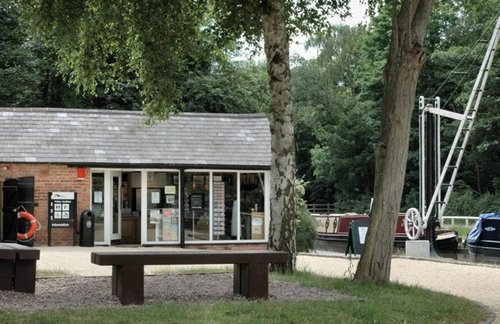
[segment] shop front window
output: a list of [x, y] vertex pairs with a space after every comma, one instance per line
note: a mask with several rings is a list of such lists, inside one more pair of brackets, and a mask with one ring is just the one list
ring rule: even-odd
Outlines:
[[236, 239], [238, 230], [237, 221], [237, 188], [237, 173], [214, 173], [212, 178], [213, 196], [213, 227], [212, 236], [213, 240], [227, 240]]
[[265, 218], [264, 203], [265, 199], [264, 178], [265, 180], [264, 173], [240, 173], [240, 239], [245, 240], [261, 240], [265, 238]]
[[210, 240], [210, 215], [209, 211], [210, 205], [209, 203], [210, 195], [209, 189], [210, 183], [209, 173], [205, 172], [186, 172], [184, 179], [184, 211], [185, 209], [184, 219], [185, 241], [204, 240]]
[[92, 173], [92, 211], [95, 215], [95, 219], [94, 240], [97, 242], [104, 242], [104, 173]]
[[179, 174], [176, 172], [148, 172], [147, 177], [147, 242], [158, 242], [179, 241], [179, 189], [178, 180]]

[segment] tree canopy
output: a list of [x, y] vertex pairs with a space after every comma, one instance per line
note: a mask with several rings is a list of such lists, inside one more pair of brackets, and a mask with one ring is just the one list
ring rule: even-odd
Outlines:
[[[97, 94], [101, 86], [105, 92], [113, 92], [124, 84], [131, 84], [140, 91], [144, 108], [151, 116], [166, 117], [168, 113], [178, 111], [181, 106], [183, 94], [178, 80], [195, 67], [203, 66], [207, 57], [217, 57], [224, 49], [233, 48], [241, 39], [256, 45], [262, 38], [262, 13], [269, 4], [256, 1], [215, 0], [211, 1], [164, 1], [154, 0], [148, 1], [126, 0], [108, 2], [95, 0], [79, 1], [62, 1], [31, 0], [18, 2], [32, 37], [56, 51], [57, 66], [61, 74], [80, 91]], [[284, 1], [287, 31], [291, 33], [326, 28], [327, 24], [326, 16], [347, 5], [348, 0], [308, 1]]]

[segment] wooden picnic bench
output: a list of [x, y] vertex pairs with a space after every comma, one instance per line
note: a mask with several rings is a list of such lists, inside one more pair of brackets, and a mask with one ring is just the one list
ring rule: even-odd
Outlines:
[[237, 250], [225, 250], [221, 251], [211, 250], [188, 251], [182, 250], [180, 251], [98, 252], [91, 252], [91, 262], [98, 265], [112, 265], [112, 294], [118, 296], [123, 305], [144, 303], [144, 265], [176, 265], [209, 264], [234, 264], [233, 290], [235, 294], [240, 294], [248, 298], [268, 298], [269, 263], [284, 263], [288, 261], [288, 255], [283, 252], [256, 250], [247, 251]]
[[0, 243], [0, 290], [13, 290], [21, 292], [34, 293], [35, 291], [36, 269], [36, 262], [40, 257], [40, 250], [15, 243]]

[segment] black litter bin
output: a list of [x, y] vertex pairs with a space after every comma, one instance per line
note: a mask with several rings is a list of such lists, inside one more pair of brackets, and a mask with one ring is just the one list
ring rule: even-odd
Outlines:
[[91, 210], [86, 210], [81, 213], [80, 232], [80, 246], [89, 247], [94, 246], [94, 238], [95, 216]]

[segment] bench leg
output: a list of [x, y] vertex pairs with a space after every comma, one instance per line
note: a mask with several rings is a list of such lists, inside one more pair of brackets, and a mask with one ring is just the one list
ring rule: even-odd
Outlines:
[[234, 264], [234, 275], [233, 290], [235, 294], [240, 294], [248, 298], [253, 299], [259, 298], [268, 299], [269, 268], [267, 263], [263, 264], [259, 263], [260, 264]]
[[119, 297], [122, 305], [135, 304], [144, 304], [144, 266], [142, 265], [133, 266], [115, 265], [112, 271], [112, 294]]
[[30, 293], [35, 293], [36, 271], [36, 260], [21, 260], [17, 259], [15, 264], [14, 289], [16, 291]]
[[12, 260], [0, 260], [0, 290], [12, 290], [13, 288], [13, 281], [14, 265], [14, 261]]

